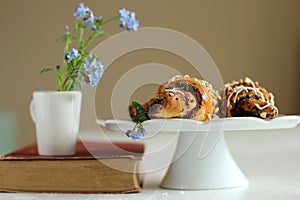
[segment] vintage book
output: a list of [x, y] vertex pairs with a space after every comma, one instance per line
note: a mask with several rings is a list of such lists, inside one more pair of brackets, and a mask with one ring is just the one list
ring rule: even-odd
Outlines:
[[125, 193], [140, 192], [142, 188], [142, 175], [139, 170], [144, 150], [143, 144], [135, 143], [116, 143], [82, 142], [78, 142], [76, 155], [72, 156], [38, 156], [36, 143], [34, 144], [3, 156], [0, 159], [0, 191], [5, 192], [52, 192], [75, 193]]

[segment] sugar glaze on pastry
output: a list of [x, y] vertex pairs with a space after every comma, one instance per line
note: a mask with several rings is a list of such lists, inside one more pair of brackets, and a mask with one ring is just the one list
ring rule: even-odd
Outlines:
[[250, 116], [259, 117], [265, 119], [273, 118], [278, 115], [278, 110], [275, 104], [274, 98], [273, 94], [268, 92], [265, 88], [261, 87], [258, 82], [253, 82], [250, 78], [246, 77], [246, 78], [231, 82], [232, 83], [225, 84], [224, 94], [223, 111], [223, 115], [227, 117], [237, 117]]
[[[214, 115], [218, 112], [218, 101], [220, 97], [216, 91], [212, 88], [211, 84], [203, 80], [191, 77], [189, 75], [181, 76], [179, 75], [172, 78], [165, 83], [159, 86], [156, 96], [146, 103], [143, 106], [150, 118], [181, 118], [192, 119], [200, 121], [207, 121], [211, 120]], [[129, 110], [131, 117], [134, 117], [136, 113], [135, 109], [131, 105]]]

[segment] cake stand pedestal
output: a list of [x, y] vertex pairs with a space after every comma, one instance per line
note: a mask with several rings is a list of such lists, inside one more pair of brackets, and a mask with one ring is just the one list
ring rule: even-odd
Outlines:
[[[247, 185], [248, 181], [244, 175], [236, 164], [229, 151], [226, 144], [223, 132], [221, 133], [214, 146], [206, 156], [200, 156], [200, 149], [206, 137], [206, 132], [196, 131], [194, 132], [180, 132], [176, 151], [173, 158], [177, 158], [170, 166], [160, 186], [164, 188], [173, 189], [190, 190], [217, 189], [234, 187]], [[179, 155], [187, 145], [191, 138], [195, 138], [189, 146], [181, 156]]]

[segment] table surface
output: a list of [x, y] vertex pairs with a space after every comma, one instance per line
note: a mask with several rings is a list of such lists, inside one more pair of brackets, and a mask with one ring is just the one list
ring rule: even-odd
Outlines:
[[[249, 185], [246, 187], [241, 187], [228, 189], [212, 190], [196, 190], [192, 191], [184, 190], [169, 190], [160, 188], [159, 185], [166, 171], [166, 168], [155, 172], [145, 174], [144, 183], [144, 187], [141, 193], [129, 194], [51, 194], [47, 193], [43, 194], [25, 193], [0, 193], [0, 200], [36, 200], [41, 199], [62, 200], [69, 199], [76, 200], [83, 199], [92, 200], [96, 199], [115, 200], [128, 199], [133, 200], [144, 199], [153, 200], [164, 199], [168, 200], [185, 199], [194, 200], [192, 199], [215, 200], [219, 199], [242, 200], [264, 199], [269, 200], [300, 199], [300, 126], [295, 127], [297, 128], [286, 130], [251, 131], [237, 132], [226, 132], [225, 137], [229, 148], [236, 162], [249, 180]], [[162, 134], [159, 139], [162, 142], [167, 141], [173, 136], [166, 134]], [[81, 134], [81, 138], [92, 140], [95, 134]], [[157, 144], [146, 144], [146, 151], [152, 148], [156, 148]], [[153, 162], [146, 156], [143, 161], [145, 165]], [[111, 138], [118, 138], [120, 134], [110, 133]], [[162, 155], [162, 159], [170, 159], [170, 155]]]

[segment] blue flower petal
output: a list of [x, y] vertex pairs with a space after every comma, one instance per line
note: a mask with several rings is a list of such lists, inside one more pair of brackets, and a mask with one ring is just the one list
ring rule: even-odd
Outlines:
[[85, 80], [93, 87], [95, 87], [98, 83], [102, 77], [104, 72], [103, 65], [98, 59], [97, 57], [90, 55], [85, 59], [85, 60], [83, 64], [88, 77], [88, 80]]
[[123, 9], [119, 11], [120, 13], [120, 17], [121, 27], [123, 27], [130, 31], [137, 31], [139, 26], [139, 20], [136, 20], [135, 16], [136, 16], [135, 12], [131, 12], [126, 10], [127, 9]]
[[92, 11], [87, 7], [83, 5], [85, 4], [81, 3], [76, 7], [76, 10], [74, 14], [72, 15], [74, 16], [76, 20], [84, 19], [89, 11], [90, 12]]
[[126, 135], [134, 140], [137, 140], [141, 138], [142, 137], [146, 137], [144, 136], [148, 133], [146, 131], [141, 124], [137, 125], [137, 130], [133, 129], [135, 130], [128, 130], [126, 133]]
[[130, 13], [131, 12], [124, 8], [122, 9], [120, 9], [119, 12], [121, 17], [125, 17], [125, 18], [129, 16]]

